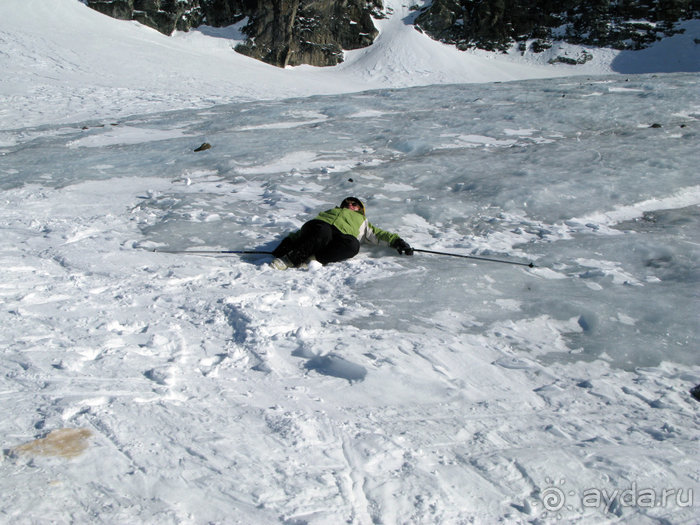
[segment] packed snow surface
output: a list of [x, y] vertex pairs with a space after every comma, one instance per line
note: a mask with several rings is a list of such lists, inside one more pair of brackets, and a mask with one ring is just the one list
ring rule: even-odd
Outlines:
[[[11, 0], [0, 5], [0, 66], [11, 73], [0, 78], [0, 252], [1, 444], [0, 521], [10, 523], [386, 523], [695, 523], [700, 482], [698, 403], [687, 392], [700, 382], [698, 354], [700, 183], [697, 177], [700, 80], [687, 44], [698, 32], [677, 36], [638, 58], [620, 53], [584, 71], [455, 50], [431, 41], [404, 23], [413, 11], [395, 1], [375, 47], [352, 52], [339, 68], [278, 70], [237, 55], [229, 48], [237, 28], [165, 37], [140, 26], [103, 17], [76, 1]], [[271, 249], [289, 232], [350, 194], [364, 199], [372, 223], [399, 234], [416, 248], [496, 259], [501, 263], [422, 253], [402, 257], [387, 247], [367, 247], [347, 262], [280, 272], [269, 267], [267, 256], [205, 256], [164, 251]]]

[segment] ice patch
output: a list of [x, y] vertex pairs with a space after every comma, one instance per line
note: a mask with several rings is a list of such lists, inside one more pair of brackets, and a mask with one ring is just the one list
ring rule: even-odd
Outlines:
[[516, 145], [518, 140], [506, 139], [497, 139], [489, 136], [473, 135], [461, 135], [456, 137], [453, 144], [443, 146], [443, 148], [448, 148], [453, 147], [457, 148], [464, 147], [475, 147], [479, 146], [494, 147], [506, 147]]
[[236, 167], [236, 172], [245, 175], [256, 175], [282, 173], [288, 173], [292, 174], [313, 171], [328, 173], [339, 171], [347, 171], [353, 167], [354, 163], [341, 158], [334, 160], [325, 155], [319, 155], [319, 153], [312, 151], [296, 151], [266, 164], [247, 166], [240, 165]]
[[[302, 113], [298, 115], [306, 118], [306, 120], [292, 121], [274, 122], [263, 124], [238, 127], [238, 131], [272, 130], [276, 130], [289, 129], [321, 123], [327, 119], [326, 115]], [[310, 116], [313, 118], [308, 118]]]
[[609, 86], [608, 91], [612, 93], [635, 93], [644, 92], [642, 91], [644, 90], [635, 88], [615, 87], [610, 87]]
[[[700, 186], [689, 186], [678, 190], [672, 195], [649, 199], [625, 206], [620, 206], [613, 210], [608, 212], [601, 212], [593, 213], [577, 219], [571, 219], [571, 222], [582, 224], [593, 224], [610, 227], [621, 222], [640, 217], [646, 212], [657, 210], [674, 209], [682, 208], [695, 205], [700, 205]], [[615, 233], [614, 230], [606, 230], [607, 233]]]
[[122, 126], [120, 127], [114, 127], [105, 132], [93, 132], [87, 136], [82, 138], [70, 141], [66, 145], [70, 148], [96, 148], [117, 145], [127, 145], [169, 140], [189, 136], [186, 132], [176, 129], [157, 129], [139, 128], [131, 126]]

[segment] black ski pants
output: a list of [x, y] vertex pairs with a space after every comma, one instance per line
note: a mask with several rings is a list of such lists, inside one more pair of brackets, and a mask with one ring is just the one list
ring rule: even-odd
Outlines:
[[298, 265], [304, 262], [313, 254], [317, 261], [323, 264], [345, 260], [353, 257], [359, 252], [360, 242], [354, 236], [342, 233], [335, 227], [321, 220], [315, 219], [304, 224], [300, 231], [300, 237], [290, 244], [290, 248], [286, 254], [294, 265]]

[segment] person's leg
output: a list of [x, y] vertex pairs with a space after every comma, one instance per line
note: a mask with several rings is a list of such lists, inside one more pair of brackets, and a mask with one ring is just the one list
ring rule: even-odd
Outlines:
[[332, 227], [333, 233], [331, 241], [323, 247], [316, 251], [315, 256], [318, 262], [325, 264], [342, 261], [354, 257], [359, 252], [360, 246], [360, 242], [354, 236], [341, 233], [337, 228]]
[[276, 248], [272, 251], [272, 255], [277, 258], [283, 257], [288, 253], [294, 249], [295, 243], [293, 240], [288, 237], [285, 237]]
[[314, 255], [330, 243], [333, 237], [333, 231], [337, 229], [325, 222], [314, 219], [304, 224], [300, 231], [300, 236], [296, 241], [292, 250], [286, 254], [290, 261], [296, 266], [305, 262], [310, 256]]

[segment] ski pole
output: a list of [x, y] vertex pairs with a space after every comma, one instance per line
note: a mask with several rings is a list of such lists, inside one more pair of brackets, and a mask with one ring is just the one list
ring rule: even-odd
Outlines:
[[524, 266], [531, 268], [534, 268], [534, 263], [531, 262], [527, 263], [498, 259], [476, 256], [458, 254], [443, 252], [429, 250], [419, 249], [414, 248], [413, 251], [417, 252], [433, 254], [441, 255], [464, 258], [480, 260], [485, 261]]
[[244, 254], [259, 255], [271, 255], [274, 253], [270, 251], [244, 250], [166, 250], [168, 249], [163, 250], [155, 248], [151, 251], [158, 253], [179, 254], [208, 255]]

